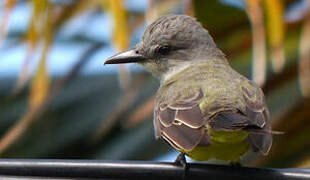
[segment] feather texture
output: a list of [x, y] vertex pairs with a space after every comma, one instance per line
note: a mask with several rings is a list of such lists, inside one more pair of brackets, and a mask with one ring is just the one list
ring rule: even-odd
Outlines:
[[[157, 138], [161, 137], [178, 150], [189, 151], [193, 150], [196, 146], [208, 146], [212, 144], [207, 126], [213, 131], [238, 131], [242, 130], [248, 132], [247, 141], [254, 152], [258, 151], [263, 154], [267, 154], [272, 144], [272, 139], [270, 127], [269, 113], [265, 103], [263, 93], [258, 86], [237, 73], [231, 69], [228, 69], [229, 76], [224, 73], [216, 76], [210, 73], [210, 66], [203, 63], [205, 75], [200, 72], [189, 68], [180, 73], [182, 77], [176, 75], [165, 83], [161, 85], [160, 92], [156, 99], [154, 118], [155, 134]], [[193, 80], [198, 72], [200, 80]], [[218, 65], [217, 67], [222, 68], [223, 66]], [[220, 82], [217, 78], [221, 79]]]

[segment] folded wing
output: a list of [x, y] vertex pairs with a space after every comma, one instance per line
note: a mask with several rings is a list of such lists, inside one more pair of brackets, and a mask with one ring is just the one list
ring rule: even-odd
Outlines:
[[173, 103], [159, 102], [156, 104], [154, 116], [155, 134], [157, 138], [161, 137], [171, 144], [174, 147], [179, 150], [191, 151], [193, 149], [198, 145], [205, 146], [210, 144], [209, 136], [207, 132], [205, 127], [206, 121], [199, 107], [199, 103], [203, 97], [203, 93], [201, 90], [197, 90], [192, 94], [185, 99], [173, 101]]

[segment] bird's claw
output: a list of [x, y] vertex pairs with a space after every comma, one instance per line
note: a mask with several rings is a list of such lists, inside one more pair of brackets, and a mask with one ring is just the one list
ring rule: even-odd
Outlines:
[[186, 154], [182, 152], [180, 153], [179, 154], [174, 162], [177, 166], [182, 166], [184, 169], [184, 173], [183, 177], [185, 178], [186, 177], [186, 173], [188, 169], [188, 165], [186, 161], [185, 155]]
[[181, 153], [183, 152], [179, 153], [174, 163], [179, 166], [182, 165], [185, 169], [187, 166], [187, 161], [186, 163], [185, 153]]

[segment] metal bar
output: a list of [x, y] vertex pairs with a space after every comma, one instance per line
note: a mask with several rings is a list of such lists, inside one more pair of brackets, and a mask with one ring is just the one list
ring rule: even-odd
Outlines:
[[192, 163], [188, 163], [188, 168], [186, 172], [182, 166], [178, 166], [172, 163], [149, 162], [145, 161], [114, 161], [92, 160], [63, 160], [31, 159], [0, 159], [0, 176], [48, 177], [77, 178], [125, 179], [167, 179], [197, 179], [220, 180], [224, 179], [253, 180], [259, 179], [268, 180], [310, 180], [310, 170], [304, 169], [279, 169], [261, 168], [239, 167], [223, 165], [216, 165]]

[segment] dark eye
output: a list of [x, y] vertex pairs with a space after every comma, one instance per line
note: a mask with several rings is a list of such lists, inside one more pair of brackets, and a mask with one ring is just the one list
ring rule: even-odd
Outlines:
[[168, 55], [170, 52], [172, 48], [170, 47], [172, 46], [162, 46], [158, 48], [157, 53], [161, 55]]

